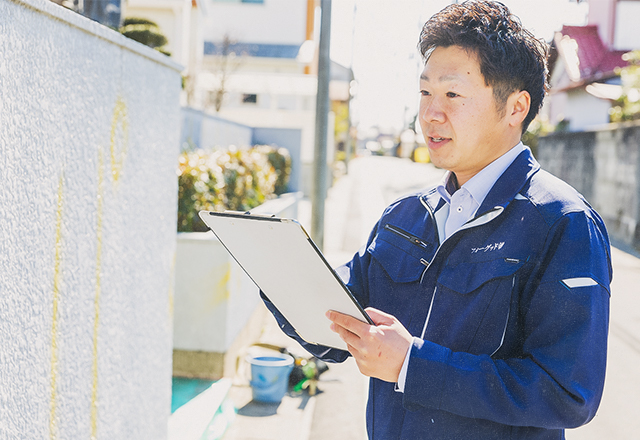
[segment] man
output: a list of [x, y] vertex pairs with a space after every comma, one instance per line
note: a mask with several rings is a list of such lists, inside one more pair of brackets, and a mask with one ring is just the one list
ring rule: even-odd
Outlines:
[[[400, 199], [386, 209], [362, 250], [338, 272], [359, 302], [365, 306], [375, 326], [333, 311], [327, 313], [333, 328], [349, 346], [349, 352], [301, 343], [314, 354], [326, 360], [341, 361], [352, 354], [363, 374], [371, 377], [367, 415], [367, 429], [371, 439], [564, 439], [564, 429], [584, 425], [594, 416], [601, 397], [605, 373], [611, 270], [609, 241], [602, 219], [574, 189], [542, 170], [520, 138], [540, 108], [546, 89], [546, 50], [501, 3], [475, 1], [447, 7], [424, 24], [419, 47], [426, 61], [420, 80], [420, 123], [434, 164], [448, 170], [441, 186]], [[266, 300], [285, 332], [300, 340], [279, 312]]]

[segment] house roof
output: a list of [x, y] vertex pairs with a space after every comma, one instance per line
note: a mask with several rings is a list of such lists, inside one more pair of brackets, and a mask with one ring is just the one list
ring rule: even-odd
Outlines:
[[569, 88], [581, 86], [600, 79], [616, 76], [616, 68], [626, 67], [628, 63], [622, 59], [622, 55], [627, 51], [611, 50], [606, 47], [599, 36], [597, 25], [575, 26], [565, 26], [555, 36], [554, 43], [558, 50], [560, 56], [563, 60], [572, 84]]
[[[228, 49], [228, 53], [234, 53], [238, 55], [243, 55], [257, 57], [296, 59], [301, 45], [270, 44], [256, 43], [234, 43], [229, 45]], [[223, 55], [223, 42], [204, 42], [204, 55]]]

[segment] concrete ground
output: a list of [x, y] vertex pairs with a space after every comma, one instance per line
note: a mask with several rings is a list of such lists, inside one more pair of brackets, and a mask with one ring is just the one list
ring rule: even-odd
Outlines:
[[[306, 395], [287, 395], [280, 404], [260, 404], [252, 401], [246, 371], [241, 370], [228, 395], [239, 412], [222, 440], [366, 440], [364, 415], [367, 395], [367, 380], [359, 372], [352, 359], [342, 364], [330, 364], [329, 371], [322, 375], [318, 394], [312, 398]], [[613, 249], [614, 279], [612, 288], [608, 370], [603, 400], [598, 414], [590, 424], [574, 430], [567, 430], [566, 437], [571, 440], [620, 439], [640, 438], [640, 379], [637, 373], [640, 360], [640, 259], [618, 249]], [[443, 172], [428, 164], [417, 164], [404, 159], [385, 157], [358, 158], [351, 162], [348, 174], [340, 178], [330, 190], [326, 205], [324, 254], [333, 266], [347, 262], [366, 240], [370, 230], [386, 206], [401, 195], [415, 191], [439, 181]], [[280, 332], [271, 316], [264, 313], [265, 326], [262, 341], [285, 347], [304, 355], [298, 345]], [[309, 230], [311, 209], [309, 201], [302, 201], [299, 211], [299, 220]]]

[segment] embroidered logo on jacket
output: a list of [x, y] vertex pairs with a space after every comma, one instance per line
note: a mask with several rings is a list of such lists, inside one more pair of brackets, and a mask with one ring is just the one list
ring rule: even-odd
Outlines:
[[503, 242], [499, 242], [501, 243], [497, 243], [489, 244], [483, 247], [473, 248], [471, 250], [472, 254], [478, 253], [481, 252], [488, 252], [498, 250], [502, 248], [503, 247], [505, 243]]

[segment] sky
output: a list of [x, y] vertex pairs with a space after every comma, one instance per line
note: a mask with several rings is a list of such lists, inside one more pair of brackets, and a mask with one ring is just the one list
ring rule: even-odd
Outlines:
[[[352, 102], [352, 117], [361, 134], [366, 134], [373, 127], [379, 127], [386, 132], [391, 131], [400, 132], [417, 113], [419, 97], [418, 78], [422, 68], [422, 60], [416, 48], [421, 27], [430, 16], [452, 2], [448, 0], [332, 0], [331, 58], [338, 63], [352, 68], [357, 82], [356, 94]], [[523, 25], [539, 38], [550, 41], [555, 31], [561, 30], [563, 24], [574, 25], [585, 25], [588, 11], [588, 2], [583, 1], [578, 4], [575, 0], [502, 0], [521, 21]]]

